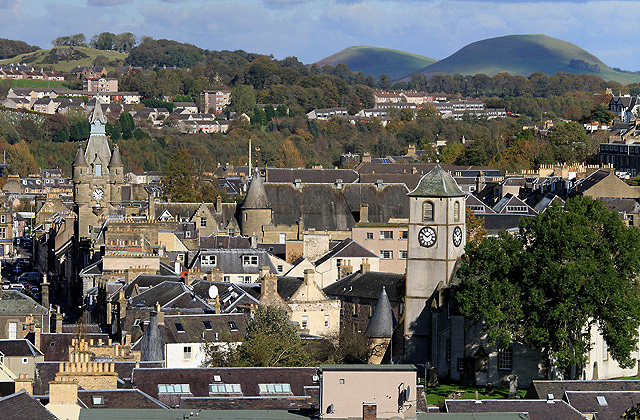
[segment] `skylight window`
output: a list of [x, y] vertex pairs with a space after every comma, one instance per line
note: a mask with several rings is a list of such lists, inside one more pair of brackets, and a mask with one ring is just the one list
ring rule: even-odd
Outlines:
[[180, 323], [175, 323], [175, 325], [177, 332], [185, 332], [185, 330], [182, 324]]
[[204, 326], [206, 330], [211, 330], [212, 328], [211, 322], [208, 320], [204, 320], [206, 321], [203, 321]]

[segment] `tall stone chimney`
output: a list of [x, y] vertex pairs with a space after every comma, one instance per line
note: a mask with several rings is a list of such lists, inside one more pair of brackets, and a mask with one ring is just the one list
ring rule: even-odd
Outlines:
[[362, 203], [360, 205], [360, 218], [359, 222], [362, 223], [369, 223], [369, 208], [368, 204]]

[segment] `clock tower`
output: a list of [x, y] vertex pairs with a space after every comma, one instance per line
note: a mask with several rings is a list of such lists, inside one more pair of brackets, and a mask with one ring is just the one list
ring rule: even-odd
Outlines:
[[121, 203], [121, 187], [124, 181], [123, 166], [119, 150], [117, 146], [110, 150], [105, 130], [107, 120], [103, 113], [99, 98], [96, 96], [96, 103], [90, 119], [91, 131], [85, 150], [78, 149], [73, 165], [74, 205], [77, 216], [77, 229], [76, 234], [79, 239], [91, 237], [91, 228], [102, 224], [113, 209]]
[[464, 193], [459, 187], [453, 177], [437, 165], [433, 170], [423, 176], [414, 190], [409, 193], [408, 257], [406, 275], [405, 316], [405, 361], [415, 363], [423, 363], [431, 360], [431, 324], [430, 301], [439, 283], [448, 284], [456, 262], [464, 252], [465, 239], [465, 204]]

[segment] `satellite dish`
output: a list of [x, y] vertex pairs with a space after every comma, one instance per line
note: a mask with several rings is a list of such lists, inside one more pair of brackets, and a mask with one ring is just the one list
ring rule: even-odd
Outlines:
[[215, 299], [218, 295], [218, 290], [216, 286], [215, 285], [211, 285], [208, 291], [209, 296], [211, 299]]
[[327, 414], [331, 414], [334, 413], [334, 404], [330, 404], [327, 408]]

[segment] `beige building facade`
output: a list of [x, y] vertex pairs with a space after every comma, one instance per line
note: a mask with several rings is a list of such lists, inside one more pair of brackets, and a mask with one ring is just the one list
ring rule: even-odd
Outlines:
[[379, 271], [383, 272], [402, 273], [406, 272], [406, 264], [408, 253], [407, 247], [408, 233], [408, 223], [394, 223], [382, 224], [360, 223], [355, 226], [352, 230], [352, 239], [363, 246], [370, 251], [379, 256]]

